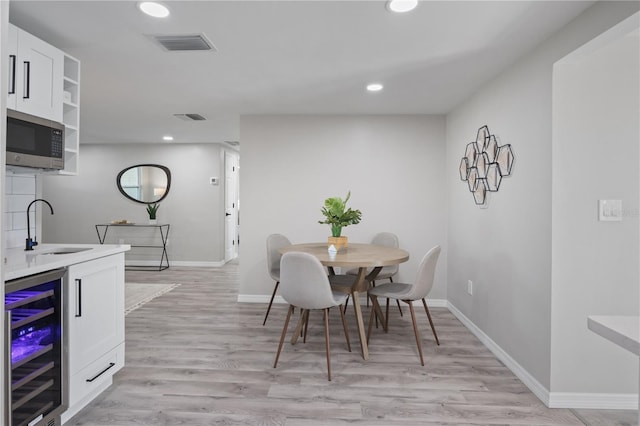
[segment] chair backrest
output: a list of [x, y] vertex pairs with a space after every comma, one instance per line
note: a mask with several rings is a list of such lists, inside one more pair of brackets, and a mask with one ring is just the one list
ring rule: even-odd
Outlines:
[[303, 309], [324, 309], [338, 304], [333, 295], [328, 277], [323, 266], [317, 258], [311, 254], [300, 252], [288, 252], [283, 255], [281, 260], [280, 277], [280, 293], [287, 303]]
[[280, 263], [282, 255], [280, 254], [279, 249], [291, 245], [291, 243], [288, 238], [281, 234], [272, 234], [267, 237], [266, 243], [267, 247], [267, 264], [269, 273], [272, 279], [276, 281], [280, 281]]
[[[386, 247], [399, 248], [399, 240], [396, 234], [391, 233], [387, 232], [382, 232], [375, 235], [372, 240], [371, 244], [384, 246]], [[385, 266], [380, 273], [386, 275], [393, 275], [397, 273], [399, 269], [399, 265], [396, 265], [389, 266]]]
[[418, 269], [416, 280], [409, 294], [407, 295], [406, 300], [419, 300], [425, 298], [431, 290], [433, 286], [436, 265], [441, 251], [441, 246], [435, 246], [427, 252], [427, 253], [423, 258]]
[[381, 245], [381, 246], [397, 248], [399, 247], [399, 242], [398, 238], [395, 234], [387, 232], [383, 232], [376, 234], [373, 238], [371, 243], [375, 245]]

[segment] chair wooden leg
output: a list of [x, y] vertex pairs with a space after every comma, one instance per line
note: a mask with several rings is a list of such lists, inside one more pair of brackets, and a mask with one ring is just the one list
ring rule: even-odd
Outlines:
[[[378, 322], [378, 317], [376, 314], [375, 319], [376, 328], [378, 328], [379, 320]], [[371, 281], [370, 283], [372, 288], [375, 287], [375, 281]], [[367, 308], [369, 305], [369, 299], [370, 297], [368, 293], [367, 294]]]
[[414, 331], [420, 357], [421, 365], [424, 366], [423, 354], [422, 351], [419, 333], [417, 326], [417, 324], [415, 314], [412, 303], [411, 301], [405, 301], [409, 305]]
[[423, 298], [422, 300], [430, 325], [436, 341], [437, 345], [440, 345], [438, 337], [433, 323], [432, 318], [425, 299]]
[[263, 327], [266, 323], [267, 318], [269, 314], [277, 290], [279, 285], [279, 281], [277, 281], [274, 288], [268, 307], [267, 311], [264, 318], [263, 325]]
[[288, 312], [283, 329], [276, 356], [274, 364], [274, 368], [276, 368], [277, 364], [281, 351], [286, 334], [286, 333], [291, 315], [294, 309], [294, 305], [290, 305]]
[[[400, 300], [396, 299], [396, 301], [400, 314], [401, 317], [403, 317], [403, 312], [401, 307]], [[392, 277], [389, 277], [389, 280], [392, 284], [393, 282], [393, 281]]]
[[389, 311], [389, 300], [387, 297], [386, 303], [385, 320], [385, 324], [384, 326], [385, 332], [388, 332]]
[[[385, 330], [386, 333], [387, 331], [386, 326], [385, 317], [379, 304], [379, 301], [376, 297], [376, 303], [373, 304], [372, 308], [375, 313], [375, 318], [376, 328], [378, 328], [378, 322], [382, 325]], [[373, 301], [373, 295], [372, 297], [371, 295], [372, 299]]]
[[347, 343], [348, 351], [351, 352], [350, 340], [349, 337], [347, 325], [345, 315], [346, 308], [345, 306], [344, 311], [342, 306], [337, 307], [339, 308], [343, 325], [345, 335]]
[[377, 297], [372, 295], [373, 296], [370, 296], [372, 300], [372, 305], [373, 305], [370, 312], [370, 316], [367, 331], [367, 335], [366, 340], [367, 338], [367, 344], [368, 344], [370, 337], [372, 326], [374, 320], [375, 312], [376, 311], [375, 306], [378, 305]]
[[[300, 317], [292, 334], [291, 339], [291, 344], [294, 345], [297, 343], [298, 338], [303, 336], [304, 318], [304, 309], [300, 308]], [[292, 312], [293, 313], [295, 313], [295, 306]]]
[[308, 308], [304, 313], [304, 330], [303, 343], [306, 343], [306, 341], [308, 326], [310, 310]]
[[324, 308], [325, 330], [326, 349], [327, 363], [328, 377], [328, 381], [331, 381], [331, 370], [330, 349], [329, 328], [329, 324], [328, 317], [329, 311], [327, 307], [325, 310]]
[[302, 325], [301, 326], [299, 332], [300, 337], [303, 337], [304, 323], [304, 309], [300, 309], [300, 321]]

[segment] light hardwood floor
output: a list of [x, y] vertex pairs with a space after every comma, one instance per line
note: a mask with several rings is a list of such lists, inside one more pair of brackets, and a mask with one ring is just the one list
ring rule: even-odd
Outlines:
[[261, 326], [267, 304], [237, 304], [237, 264], [232, 263], [220, 268], [171, 268], [161, 272], [127, 271], [127, 282], [178, 283], [182, 285], [139, 308], [126, 316], [126, 367], [115, 376], [114, 384], [70, 421], [70, 425], [110, 426], [125, 425], [334, 425], [349, 424], [372, 425], [634, 425], [637, 417], [636, 411], [613, 411], [548, 409], [445, 308], [431, 309], [442, 346], [436, 346], [423, 310], [417, 310], [425, 354], [425, 366], [421, 368], [409, 317], [400, 318], [397, 308], [391, 310], [389, 335], [375, 328], [370, 343], [370, 360], [364, 361], [359, 354], [353, 310], [349, 310], [347, 317], [353, 352], [347, 352], [339, 315], [331, 312], [332, 383], [327, 381], [322, 315], [318, 312], [311, 313], [307, 343], [285, 344], [277, 369], [272, 367], [286, 312], [286, 305], [274, 305], [266, 325]]

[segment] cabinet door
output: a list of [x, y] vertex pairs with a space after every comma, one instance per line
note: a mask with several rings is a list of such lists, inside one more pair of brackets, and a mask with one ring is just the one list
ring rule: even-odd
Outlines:
[[17, 29], [18, 48], [16, 68], [16, 109], [29, 114], [49, 119], [58, 122], [63, 122], [63, 81], [64, 55], [62, 51], [20, 29]]
[[65, 286], [67, 293], [66, 302], [67, 336], [69, 359], [69, 371], [72, 375], [113, 349], [124, 341], [124, 255], [123, 253], [91, 261], [70, 266]]
[[18, 28], [10, 24], [8, 27], [8, 42], [7, 49], [9, 57], [8, 64], [8, 75], [7, 98], [7, 108], [16, 109], [17, 95], [18, 91], [17, 84], [18, 61], [17, 57], [18, 53], [18, 49], [17, 45], [18, 41]]

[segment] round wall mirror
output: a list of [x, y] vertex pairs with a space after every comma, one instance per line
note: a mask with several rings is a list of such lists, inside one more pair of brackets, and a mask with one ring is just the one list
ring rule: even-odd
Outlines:
[[169, 192], [171, 181], [171, 174], [169, 169], [165, 166], [153, 164], [141, 164], [129, 167], [119, 172], [117, 176], [116, 181], [119, 191], [127, 198], [133, 201], [145, 204], [150, 204], [159, 202], [165, 198]]

